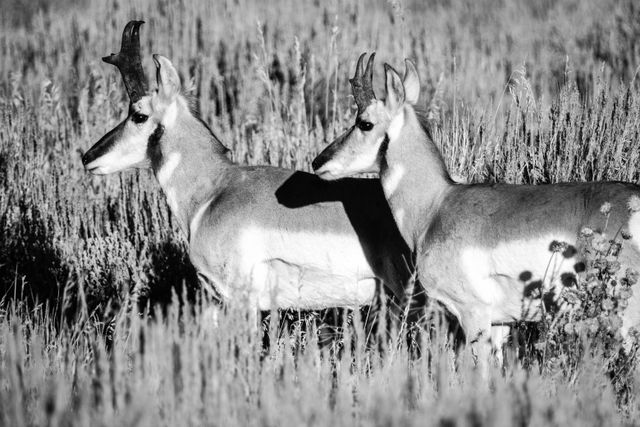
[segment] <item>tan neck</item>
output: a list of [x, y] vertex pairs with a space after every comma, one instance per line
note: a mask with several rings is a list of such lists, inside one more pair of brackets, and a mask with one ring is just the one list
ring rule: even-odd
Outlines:
[[225, 154], [226, 149], [204, 124], [184, 110], [177, 119], [174, 126], [165, 130], [161, 138], [159, 159], [152, 167], [166, 198], [173, 215], [177, 217], [181, 227], [187, 236], [190, 236], [190, 224], [199, 208], [219, 192], [225, 177], [225, 172], [232, 164]]
[[417, 242], [435, 216], [442, 200], [453, 184], [439, 151], [420, 124], [412, 107], [405, 105], [400, 114], [394, 118], [388, 132], [389, 137], [388, 146], [382, 162], [380, 176], [384, 192], [401, 234], [412, 251], [416, 248]]

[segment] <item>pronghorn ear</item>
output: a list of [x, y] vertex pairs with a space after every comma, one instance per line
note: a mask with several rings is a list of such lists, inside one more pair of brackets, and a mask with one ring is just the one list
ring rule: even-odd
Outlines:
[[405, 94], [405, 98], [407, 103], [414, 105], [417, 103], [419, 97], [420, 89], [420, 84], [418, 74], [415, 66], [413, 62], [409, 59], [405, 59], [405, 71], [403, 79], [403, 83]]
[[405, 100], [405, 92], [402, 81], [398, 73], [390, 65], [385, 63], [385, 78], [386, 96], [385, 105], [392, 110], [396, 110]]
[[156, 65], [156, 75], [159, 95], [160, 95], [168, 100], [172, 100], [179, 94], [181, 86], [179, 75], [169, 59], [161, 55], [154, 54], [153, 59]]

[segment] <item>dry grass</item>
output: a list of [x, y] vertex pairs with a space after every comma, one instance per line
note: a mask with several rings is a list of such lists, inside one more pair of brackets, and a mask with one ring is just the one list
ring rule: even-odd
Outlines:
[[[423, 99], [433, 123], [433, 133], [453, 174], [470, 181], [546, 182], [613, 179], [637, 182], [640, 123], [639, 63], [640, 9], [633, 1], [495, 1], [371, 2], [253, 1], [66, 1], [48, 3], [46, 12], [36, 13], [37, 7], [1, 14], [0, 37], [0, 288], [4, 308], [0, 312], [0, 425], [164, 424], [261, 425], [515, 425], [632, 425], [640, 413], [634, 387], [623, 401], [612, 390], [602, 357], [589, 355], [570, 373], [514, 365], [505, 372], [492, 371], [490, 383], [481, 382], [465, 352], [457, 362], [443, 342], [421, 343], [432, 351], [416, 358], [395, 333], [378, 336], [378, 351], [369, 351], [357, 316], [347, 317], [355, 323], [339, 341], [319, 347], [314, 329], [322, 323], [298, 320], [279, 340], [275, 320], [268, 353], [263, 352], [262, 336], [238, 313], [228, 313], [215, 331], [189, 314], [179, 317], [179, 303], [169, 304], [164, 317], [127, 314], [121, 307], [171, 302], [171, 287], [190, 299], [196, 284], [184, 251], [185, 245], [151, 176], [143, 172], [96, 178], [85, 175], [78, 155], [120, 120], [127, 105], [117, 72], [98, 59], [117, 48], [123, 24], [135, 17], [148, 21], [141, 32], [145, 55], [155, 52], [169, 56], [193, 91], [203, 115], [241, 163], [268, 163], [308, 170], [311, 158], [352, 120], [347, 81], [359, 52], [376, 49], [379, 60], [399, 64], [405, 55], [416, 60], [424, 86]], [[15, 9], [15, 0], [0, 0], [2, 12]], [[631, 370], [628, 383], [635, 387], [637, 371]]]

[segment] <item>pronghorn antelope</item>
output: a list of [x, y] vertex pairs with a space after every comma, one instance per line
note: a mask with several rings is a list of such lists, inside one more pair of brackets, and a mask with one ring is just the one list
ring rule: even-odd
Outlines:
[[130, 100], [129, 113], [126, 119], [100, 139], [83, 157], [84, 168], [94, 174], [107, 174], [133, 168], [151, 168], [164, 192], [170, 208], [188, 238], [190, 259], [197, 270], [203, 287], [224, 302], [243, 301], [260, 310], [276, 308], [315, 309], [329, 307], [353, 307], [371, 303], [380, 280], [400, 298], [411, 275], [405, 260], [409, 252], [393, 220], [379, 183], [374, 180], [354, 179], [339, 183], [328, 183], [312, 174], [266, 166], [246, 167], [232, 163], [226, 155], [227, 149], [191, 108], [187, 98], [181, 94], [181, 83], [177, 72], [169, 60], [161, 55], [153, 55], [157, 73], [157, 90], [148, 90], [141, 63], [139, 39], [140, 21], [131, 21], [125, 28], [120, 52], [102, 59], [120, 69]]
[[[640, 186], [619, 182], [569, 183], [550, 185], [456, 184], [451, 180], [440, 153], [414, 109], [420, 88], [417, 72], [411, 61], [405, 60], [406, 71], [402, 79], [390, 65], [385, 64], [386, 100], [377, 100], [372, 87], [373, 53], [363, 71], [364, 53], [359, 59], [355, 75], [351, 81], [354, 97], [359, 109], [355, 125], [329, 145], [313, 162], [314, 171], [325, 180], [334, 180], [362, 172], [378, 172], [384, 192], [401, 234], [415, 255], [418, 278], [429, 296], [443, 303], [458, 319], [469, 341], [473, 342], [482, 337], [490, 338], [490, 326], [506, 324], [519, 319], [535, 320], [541, 309], [539, 299], [527, 298], [527, 290], [534, 285], [546, 290], [558, 290], [585, 268], [578, 235], [586, 226], [600, 235], [630, 234], [632, 238], [622, 251], [619, 260], [624, 267], [640, 268]], [[623, 315], [622, 335], [627, 336], [628, 329], [640, 323], [640, 292], [634, 292]], [[557, 254], [558, 242], [570, 244], [567, 249]], [[610, 210], [607, 221], [600, 211], [603, 205]], [[492, 339], [501, 345], [499, 336]]]

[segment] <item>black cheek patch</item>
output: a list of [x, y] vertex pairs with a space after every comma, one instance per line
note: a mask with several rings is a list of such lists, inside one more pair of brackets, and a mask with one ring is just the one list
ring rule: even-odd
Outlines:
[[380, 146], [379, 151], [379, 156], [383, 157], [384, 156], [386, 155], [388, 148], [390, 140], [388, 135], [389, 134], [385, 133], [384, 138]]
[[155, 170], [161, 165], [162, 159], [162, 153], [160, 143], [160, 141], [164, 133], [164, 127], [160, 123], [149, 137], [147, 145], [147, 155], [150, 160], [152, 168]]

